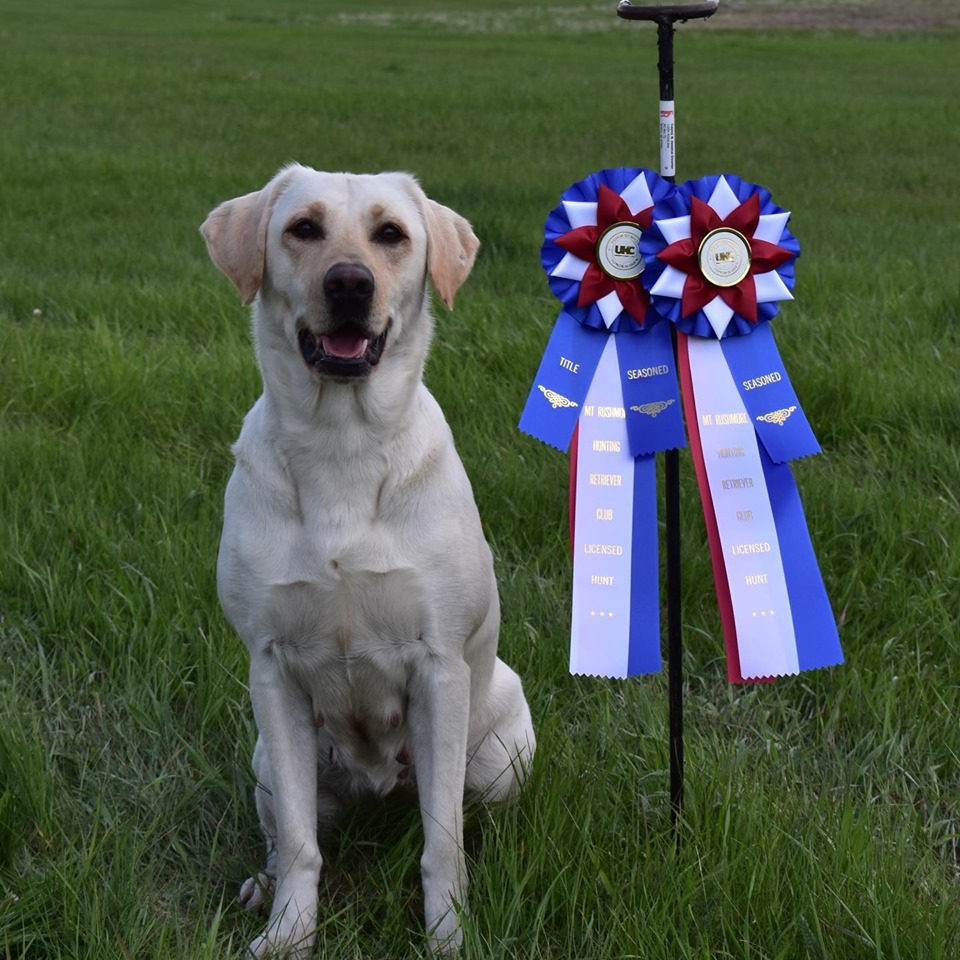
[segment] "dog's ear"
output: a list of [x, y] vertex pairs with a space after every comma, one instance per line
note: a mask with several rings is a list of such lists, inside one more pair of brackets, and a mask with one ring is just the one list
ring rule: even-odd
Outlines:
[[452, 307], [455, 294], [470, 272], [480, 243], [467, 220], [452, 210], [425, 197], [423, 204], [428, 243], [427, 258], [427, 269], [434, 287], [447, 307]]
[[239, 290], [245, 304], [252, 302], [262, 282], [265, 264], [266, 233], [271, 210], [281, 188], [288, 178], [290, 168], [286, 168], [261, 190], [222, 203], [211, 212], [200, 228], [211, 259]]

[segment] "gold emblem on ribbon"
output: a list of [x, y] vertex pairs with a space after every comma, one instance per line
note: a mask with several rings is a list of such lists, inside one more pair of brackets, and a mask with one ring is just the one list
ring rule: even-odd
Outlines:
[[538, 389], [542, 392], [547, 400], [551, 405], [553, 409], [561, 408], [578, 407], [577, 403], [542, 385], [538, 385]]
[[781, 427], [797, 408], [794, 404], [787, 408], [782, 408], [763, 415], [758, 416], [756, 420], [777, 425]]
[[718, 287], [735, 287], [749, 274], [752, 252], [748, 239], [738, 231], [725, 226], [711, 231], [703, 238], [698, 251], [698, 260], [702, 274], [709, 282]]
[[631, 406], [630, 409], [636, 412], [655, 417], [666, 409], [676, 401], [672, 399], [664, 401], [659, 401], [651, 402], [638, 406]]
[[630, 222], [616, 222], [607, 228], [597, 241], [596, 250], [597, 263], [606, 275], [614, 279], [623, 280], [636, 279], [644, 270], [644, 260], [638, 249], [642, 231], [637, 224]]

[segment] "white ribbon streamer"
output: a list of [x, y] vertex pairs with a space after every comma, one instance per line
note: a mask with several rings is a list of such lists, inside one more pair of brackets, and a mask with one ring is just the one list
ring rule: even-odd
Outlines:
[[608, 337], [579, 421], [575, 519], [570, 668], [572, 674], [620, 678], [627, 677], [630, 646], [630, 621], [634, 460], [629, 451], [615, 336]]
[[688, 353], [705, 469], [715, 514], [734, 616], [742, 677], [749, 679], [799, 673], [796, 639], [777, 532], [760, 457], [757, 437], [717, 340], [693, 337], [688, 340]]

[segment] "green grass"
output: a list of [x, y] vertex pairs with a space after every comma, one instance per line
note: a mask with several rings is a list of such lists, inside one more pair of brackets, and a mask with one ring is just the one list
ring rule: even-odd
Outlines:
[[[238, 885], [261, 858], [248, 761], [254, 734], [245, 694], [245, 655], [218, 610], [213, 572], [230, 444], [259, 388], [244, 308], [208, 261], [196, 228], [215, 202], [256, 188], [289, 158], [327, 169], [412, 169], [432, 195], [470, 218], [484, 248], [453, 313], [440, 310], [428, 381], [449, 415], [495, 550], [504, 611], [501, 652], [523, 674], [541, 742], [530, 790], [507, 811], [470, 817], [471, 907], [464, 957], [581, 960], [708, 958], [953, 958], [960, 955], [960, 590], [960, 275], [955, 228], [960, 216], [960, 34], [734, 31], [688, 25], [676, 39], [680, 178], [727, 170], [771, 188], [802, 243], [796, 298], [774, 322], [779, 346], [825, 452], [794, 467], [840, 628], [847, 664], [758, 687], [729, 687], [692, 469], [683, 455], [687, 798], [679, 856], [668, 817], [665, 678], [608, 683], [566, 676], [569, 570], [565, 509], [567, 461], [514, 427], [557, 309], [537, 261], [543, 220], [569, 183], [608, 165], [656, 166], [656, 51], [651, 29], [618, 22], [606, 5], [438, 2], [220, 3], [0, 2], [0, 936], [0, 958], [234, 957], [260, 926], [233, 904]], [[321, 957], [420, 957], [419, 818], [404, 803], [351, 814], [321, 880]]]

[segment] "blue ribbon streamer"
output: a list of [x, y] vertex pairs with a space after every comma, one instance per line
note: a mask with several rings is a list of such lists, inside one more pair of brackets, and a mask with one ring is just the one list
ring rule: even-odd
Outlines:
[[747, 411], [765, 449], [775, 463], [819, 453], [821, 449], [790, 381], [779, 353], [769, 324], [761, 324], [750, 336], [730, 337], [720, 341], [722, 351]]
[[519, 429], [549, 445], [566, 452], [607, 339], [606, 334], [583, 325], [565, 311], [561, 311], [548, 342], [519, 423]]
[[774, 519], [782, 552], [782, 561], [797, 643], [798, 667], [802, 671], [836, 665], [844, 662], [836, 622], [820, 571], [806, 522], [798, 490], [789, 463], [773, 463], [761, 444], [759, 448], [761, 461], [771, 503], [774, 508]]
[[685, 446], [686, 442], [674, 352], [669, 324], [659, 323], [643, 333], [616, 335], [627, 428], [631, 452], [636, 456]]
[[773, 463], [741, 402], [739, 390], [722, 354], [723, 341], [707, 338], [686, 340], [693, 397], [707, 488], [700, 493], [711, 497], [722, 564], [714, 554], [714, 576], [726, 578], [735, 626], [735, 636], [743, 678], [754, 678], [783, 675], [839, 662], [839, 639], [816, 562], [797, 489], [788, 463]]
[[[630, 451], [636, 456], [686, 445], [681, 405], [669, 325], [659, 324], [647, 331], [615, 335]], [[551, 334], [519, 423], [522, 431], [562, 451], [567, 449], [609, 334], [582, 325], [562, 310]]]
[[627, 676], [659, 672], [661, 668], [659, 623], [660, 617], [656, 460], [654, 455], [636, 457], [635, 461], [633, 527], [632, 541], [634, 569], [630, 613], [630, 644], [627, 671]]

